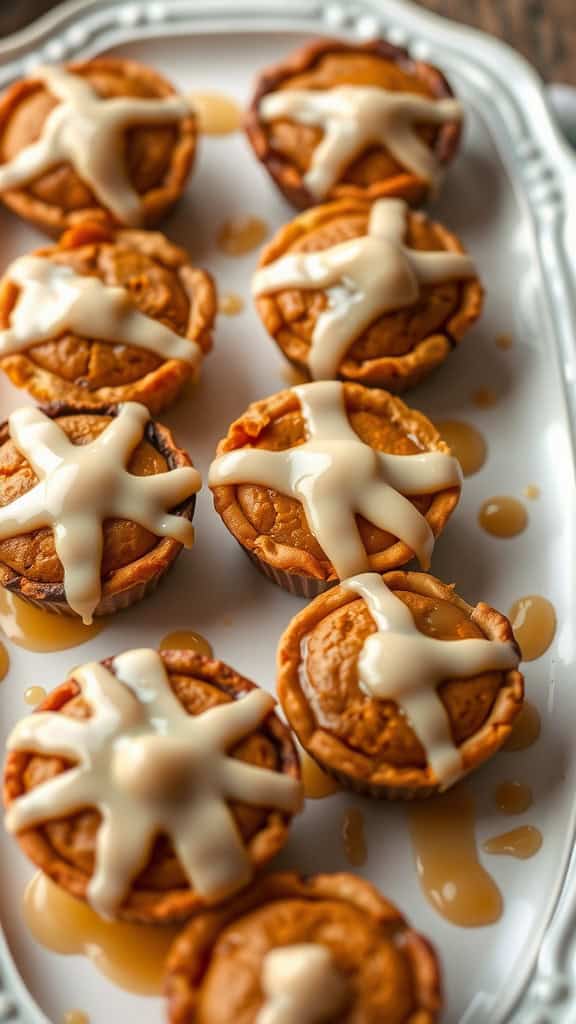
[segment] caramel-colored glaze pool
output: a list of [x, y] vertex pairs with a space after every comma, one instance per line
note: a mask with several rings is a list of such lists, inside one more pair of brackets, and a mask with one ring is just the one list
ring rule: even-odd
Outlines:
[[421, 886], [428, 901], [441, 915], [453, 924], [463, 927], [479, 927], [495, 923], [501, 916], [503, 908], [502, 896], [495, 882], [479, 861], [475, 833], [475, 809], [473, 797], [465, 787], [459, 786], [448, 793], [425, 802], [411, 805], [408, 812], [414, 855]]
[[529, 595], [516, 600], [508, 612], [516, 640], [521, 650], [523, 661], [532, 661], [542, 656], [550, 646], [554, 638], [557, 624], [556, 614], [553, 604], [546, 598], [540, 595]]
[[541, 718], [538, 710], [530, 701], [525, 701], [513, 725], [511, 733], [501, 749], [508, 752], [518, 752], [529, 748], [538, 740], [541, 730]]
[[533, 856], [540, 850], [543, 840], [541, 832], [535, 827], [528, 825], [524, 825], [510, 831], [494, 837], [485, 841], [482, 846], [483, 850], [488, 854], [504, 855], [524, 860]]
[[82, 645], [100, 633], [106, 623], [106, 619], [98, 618], [89, 626], [83, 624], [80, 619], [46, 612], [0, 587], [0, 627], [13, 644], [34, 652], [50, 652], [68, 649]]
[[487, 533], [500, 538], [509, 538], [515, 536], [524, 531], [528, 523], [528, 515], [525, 508], [519, 500], [509, 496], [496, 496], [485, 500], [479, 510], [478, 519], [479, 524]]
[[192, 650], [199, 654], [209, 657], [213, 657], [213, 650], [211, 645], [205, 637], [201, 634], [193, 631], [185, 630], [178, 630], [165, 635], [161, 640], [159, 646], [159, 650], [166, 650], [170, 649], [181, 650]]
[[339, 785], [336, 780], [323, 771], [317, 763], [300, 747], [299, 752], [301, 768], [301, 777], [304, 789], [304, 794], [307, 799], [321, 799], [326, 797], [332, 795], [340, 789]]
[[527, 784], [517, 781], [512, 780], [505, 781], [497, 785], [494, 794], [494, 801], [498, 810], [505, 814], [515, 815], [523, 813], [532, 805], [533, 801], [532, 790]]
[[230, 219], [223, 223], [219, 228], [216, 239], [218, 248], [228, 256], [242, 256], [259, 247], [265, 239], [269, 229], [267, 223], [259, 217], [247, 214], [242, 214]]
[[480, 470], [486, 461], [487, 453], [487, 444], [485, 438], [478, 429], [466, 422], [457, 420], [441, 420], [434, 423], [438, 431], [450, 448], [452, 453], [458, 460], [465, 477], [472, 475]]
[[218, 309], [220, 313], [226, 316], [235, 316], [240, 314], [244, 309], [245, 305], [244, 300], [241, 295], [233, 292], [229, 292], [222, 294], [222, 295], [219, 301]]
[[202, 133], [210, 135], [225, 135], [238, 131], [241, 124], [241, 111], [236, 101], [231, 97], [221, 93], [211, 92], [200, 92], [192, 91], [188, 96], [198, 119], [199, 129]]
[[38, 686], [31, 686], [24, 692], [24, 700], [27, 705], [34, 707], [40, 704], [46, 698], [46, 691], [44, 687]]

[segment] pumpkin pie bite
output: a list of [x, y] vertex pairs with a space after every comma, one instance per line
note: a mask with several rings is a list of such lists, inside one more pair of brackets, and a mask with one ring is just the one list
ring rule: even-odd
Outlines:
[[427, 797], [446, 789], [495, 754], [507, 737], [523, 702], [523, 677], [517, 669], [520, 657], [509, 620], [483, 602], [471, 607], [449, 586], [428, 574], [398, 571], [360, 574], [313, 601], [293, 619], [281, 639], [278, 650], [278, 695], [288, 720], [308, 754], [346, 787], [374, 797], [410, 799]]
[[33, 713], [17, 724], [9, 738], [4, 780], [7, 830], [16, 836], [25, 854], [54, 881], [76, 898], [85, 900], [103, 917], [146, 923], [166, 923], [187, 918], [194, 909], [218, 902], [249, 884], [256, 870], [276, 854], [286, 840], [290, 819], [301, 803], [298, 759], [288, 730], [273, 712], [275, 699], [225, 664], [190, 651], [140, 649], [78, 667]]
[[429, 419], [388, 393], [341, 382], [329, 381], [296, 386], [250, 405], [219, 444], [208, 476], [216, 507], [225, 524], [258, 568], [282, 587], [300, 596], [313, 597], [349, 576], [370, 569], [383, 571], [407, 563], [416, 555], [423, 566], [428, 568], [435, 538], [444, 527], [460, 496], [461, 469]]
[[58, 403], [43, 410], [27, 407], [16, 410], [0, 428], [0, 585], [45, 610], [79, 616], [88, 624], [95, 616], [109, 614], [133, 604], [153, 590], [184, 547], [191, 547], [195, 538], [191, 521], [201, 480], [187, 453], [178, 447], [168, 428], [151, 420], [147, 408], [136, 403], [92, 409]]
[[320, 1020], [337, 1024], [433, 1024], [438, 1020], [442, 1002], [439, 965], [432, 945], [408, 925], [399, 910], [366, 881], [351, 874], [320, 874], [303, 879], [295, 873], [270, 874], [222, 908], [196, 914], [172, 946], [167, 965], [166, 989], [169, 1024], [256, 1024], [281, 1020], [287, 1024], [312, 1024]]
[[445, 169], [458, 150], [463, 112], [443, 74], [435, 66], [412, 59], [406, 51], [379, 39], [357, 44], [330, 39], [314, 41], [260, 75], [244, 126], [255, 153], [288, 201], [300, 209], [331, 199], [399, 196], [417, 205], [438, 189]]
[[66, 232], [57, 245], [42, 248], [11, 263], [0, 282], [0, 366], [16, 386], [25, 388], [41, 403], [60, 400], [96, 406], [123, 401], [140, 401], [154, 413], [174, 401], [188, 379], [198, 375], [204, 355], [210, 350], [217, 303], [212, 277], [205, 271], [191, 265], [185, 252], [168, 241], [162, 234], [87, 223]]
[[88, 61], [41, 67], [8, 88], [0, 99], [0, 197], [12, 211], [54, 236], [86, 219], [133, 227], [154, 226], [172, 206], [183, 191], [195, 154], [197, 129], [195, 117], [189, 103], [163, 77], [149, 67], [123, 58], [99, 57]]
[[342, 199], [306, 211], [282, 227], [263, 251], [252, 285], [258, 313], [269, 335], [274, 339], [286, 359], [312, 379], [342, 379], [401, 392], [417, 384], [445, 361], [483, 309], [483, 290], [474, 264], [455, 235], [420, 212], [411, 212], [403, 199], [381, 199], [372, 204], [362, 199]]

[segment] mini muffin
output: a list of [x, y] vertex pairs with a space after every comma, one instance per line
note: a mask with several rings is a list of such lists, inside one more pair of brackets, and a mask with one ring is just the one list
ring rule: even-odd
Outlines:
[[[248, 136], [256, 155], [290, 203], [302, 209], [325, 199], [394, 196], [404, 197], [413, 205], [422, 202], [438, 184], [443, 171], [457, 152], [460, 137], [462, 111], [441, 71], [431, 65], [412, 59], [407, 52], [380, 39], [358, 44], [325, 38], [306, 45], [284, 61], [264, 71], [258, 79], [245, 124]], [[297, 91], [306, 99], [306, 93], [322, 92], [321, 103], [325, 104], [332, 93], [333, 105], [321, 113], [333, 116], [331, 131], [341, 128], [346, 137], [337, 136], [333, 174], [315, 182], [313, 170], [323, 154], [329, 132], [326, 117], [318, 116], [303, 103], [296, 108], [292, 97], [287, 108], [283, 93]], [[412, 134], [410, 148], [398, 143], [388, 105], [409, 103], [401, 126]], [[372, 132], [353, 134], [366, 118], [366, 110], [352, 104], [349, 116], [342, 116], [355, 89], [372, 105], [368, 116], [373, 117]], [[420, 159], [414, 164], [414, 144], [422, 146]]]
[[123, 58], [99, 57], [92, 60], [39, 69], [9, 87], [0, 100], [0, 195], [8, 208], [53, 236], [85, 219], [139, 227], [155, 225], [182, 194], [194, 157], [196, 145], [196, 119], [189, 105], [162, 76], [149, 67]]
[[374, 797], [412, 799], [434, 795], [478, 767], [502, 746], [523, 703], [523, 677], [517, 670], [519, 654], [508, 619], [482, 602], [472, 608], [447, 585], [427, 574], [397, 571], [388, 574], [362, 574], [314, 600], [293, 619], [282, 637], [278, 649], [278, 694], [288, 720], [308, 754], [345, 786]]
[[[119, 229], [88, 222], [66, 232], [58, 244], [38, 250], [9, 266], [0, 284], [0, 366], [17, 387], [24, 387], [40, 402], [59, 400], [96, 406], [130, 400], [142, 402], [154, 413], [174, 401], [191, 375], [197, 375], [204, 355], [211, 349], [217, 294], [210, 274], [191, 265], [186, 253], [158, 233]], [[101, 289], [83, 314], [78, 301], [78, 289], [101, 284]], [[44, 273], [40, 303], [37, 291], [29, 296], [33, 307], [27, 310], [28, 289], [37, 288], [39, 274]], [[46, 308], [52, 298], [56, 316], [47, 318]], [[20, 335], [15, 337], [14, 324], [20, 319]], [[86, 325], [91, 332], [79, 330]]]
[[56, 403], [42, 411], [29, 407], [18, 409], [0, 428], [0, 583], [11, 592], [48, 611], [81, 616], [87, 623], [95, 616], [109, 614], [134, 603], [153, 591], [184, 546], [192, 546], [194, 535], [191, 521], [201, 480], [187, 453], [178, 446], [167, 427], [149, 420], [148, 410], [136, 403], [92, 409]]
[[174, 944], [168, 958], [166, 986], [169, 1024], [256, 1024], [279, 1003], [292, 1020], [312, 1019], [311, 1008], [323, 1006], [322, 1020], [349, 1024], [431, 1024], [439, 1019], [442, 1001], [439, 965], [433, 948], [425, 938], [412, 930], [400, 912], [369, 883], [351, 874], [320, 874], [306, 878], [287, 872], [269, 875], [221, 909], [196, 914]]
[[[195, 909], [215, 902], [248, 884], [254, 872], [273, 857], [285, 842], [290, 821], [301, 800], [298, 759], [289, 732], [273, 712], [274, 699], [226, 664], [186, 650], [137, 650], [74, 669], [69, 678], [48, 695], [39, 708], [16, 726], [9, 739], [4, 781], [7, 829], [16, 835], [23, 851], [50, 878], [76, 898], [87, 900], [100, 915], [144, 923], [167, 923], [184, 919]], [[64, 742], [67, 757], [60, 756]]]
[[290, 362], [312, 379], [342, 379], [401, 392], [414, 386], [444, 362], [482, 312], [483, 290], [474, 266], [454, 233], [420, 213], [411, 212], [401, 200], [383, 199], [372, 205], [363, 199], [344, 199], [310, 209], [282, 227], [263, 250], [253, 284], [257, 310], [267, 331]]
[[251, 404], [220, 443], [208, 477], [218, 514], [257, 567], [287, 591], [311, 598], [349, 575], [369, 569], [386, 570], [407, 563], [416, 554], [427, 567], [435, 538], [441, 533], [460, 496], [460, 469], [429, 419], [388, 393], [337, 382], [319, 382], [289, 389]]

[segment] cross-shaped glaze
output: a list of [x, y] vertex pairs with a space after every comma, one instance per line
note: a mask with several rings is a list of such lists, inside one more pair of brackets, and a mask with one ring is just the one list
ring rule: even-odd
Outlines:
[[415, 552], [424, 568], [429, 566], [434, 537], [427, 520], [405, 496], [431, 494], [461, 484], [460, 468], [455, 458], [441, 452], [427, 452], [406, 456], [377, 451], [362, 441], [349, 423], [344, 404], [343, 385], [339, 382], [322, 382], [292, 387], [300, 402], [308, 437], [304, 443], [281, 451], [247, 448], [224, 453], [211, 464], [208, 483], [212, 487], [228, 484], [250, 484], [268, 487], [299, 500], [304, 508], [308, 525], [340, 579], [368, 569], [368, 557], [355, 522], [357, 514], [403, 541]]
[[10, 160], [0, 166], [0, 190], [8, 190], [26, 184], [61, 163], [69, 162], [102, 203], [123, 223], [138, 227], [142, 219], [141, 198], [131, 185], [127, 171], [124, 136], [127, 130], [140, 124], [159, 124], [175, 122], [190, 114], [190, 108], [184, 97], [172, 96], [160, 98], [124, 97], [102, 98], [86, 79], [59, 66], [47, 66], [34, 69], [33, 77], [43, 82], [59, 102], [46, 119], [39, 138], [21, 150]]
[[382, 199], [373, 204], [366, 234], [318, 251], [289, 253], [257, 271], [253, 279], [253, 293], [257, 296], [291, 288], [307, 290], [326, 290], [329, 305], [318, 317], [314, 327], [307, 364], [314, 379], [330, 379], [336, 376], [343, 357], [354, 340], [369, 326], [383, 314], [413, 305], [419, 300], [421, 286], [474, 277], [476, 273], [473, 261], [465, 254], [452, 251], [420, 251], [409, 248], [403, 242], [406, 230], [407, 204], [400, 199]]
[[297, 779], [229, 757], [226, 752], [257, 728], [276, 703], [272, 696], [257, 688], [241, 698], [189, 716], [172, 691], [161, 657], [152, 649], [128, 651], [114, 659], [113, 673], [97, 662], [75, 669], [73, 674], [92, 713], [82, 720], [51, 711], [29, 715], [16, 726], [8, 740], [8, 749], [64, 757], [74, 762], [74, 766], [13, 801], [6, 814], [6, 826], [12, 834], [93, 806], [103, 818], [98, 832], [94, 872], [88, 888], [89, 902], [101, 916], [113, 917], [157, 836], [167, 834], [191, 886], [208, 901], [222, 898], [249, 882], [252, 872], [250, 860], [228, 806], [228, 800], [294, 813], [301, 804], [301, 786]]
[[9, 433], [16, 447], [28, 461], [38, 478], [38, 483], [28, 491], [0, 509], [0, 539], [7, 539], [48, 527], [53, 530], [55, 549], [64, 571], [64, 588], [68, 605], [89, 624], [101, 597], [101, 567], [103, 547], [103, 522], [107, 519], [123, 519], [137, 523], [158, 537], [170, 537], [190, 548], [195, 532], [188, 518], [168, 513], [201, 488], [200, 474], [193, 467], [182, 467], [148, 476], [137, 476], [126, 471], [126, 463], [143, 437], [150, 413], [139, 403], [126, 403], [99, 436], [87, 444], [73, 444], [59, 424], [34, 407], [17, 409], [9, 418]]

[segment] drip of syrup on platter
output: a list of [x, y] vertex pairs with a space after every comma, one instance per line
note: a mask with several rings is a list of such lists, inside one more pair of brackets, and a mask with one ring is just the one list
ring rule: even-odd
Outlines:
[[532, 790], [527, 784], [512, 780], [505, 781], [497, 785], [494, 792], [494, 801], [498, 810], [505, 814], [514, 815], [523, 813], [532, 805], [533, 801]]
[[501, 749], [507, 752], [518, 752], [529, 748], [538, 740], [541, 730], [541, 718], [538, 710], [530, 701], [525, 701], [512, 727], [510, 734]]
[[206, 638], [199, 633], [187, 630], [179, 630], [165, 635], [161, 640], [159, 646], [159, 650], [167, 650], [171, 649], [180, 650], [190, 650], [209, 658], [213, 657], [213, 651], [212, 647]]
[[527, 859], [533, 856], [540, 850], [543, 841], [541, 832], [536, 827], [525, 825], [484, 841], [482, 849], [487, 853], [497, 855], [505, 855], [520, 859]]
[[268, 233], [268, 225], [261, 218], [247, 214], [237, 216], [228, 220], [221, 225], [217, 235], [217, 245], [224, 253], [230, 256], [242, 256], [258, 247], [265, 239]]
[[103, 629], [106, 620], [101, 618], [95, 619], [91, 625], [84, 625], [80, 618], [46, 612], [0, 587], [0, 627], [11, 642], [33, 652], [49, 652], [69, 649], [80, 645], [95, 637]]
[[233, 98], [221, 93], [211, 92], [192, 92], [187, 95], [198, 118], [199, 128], [202, 133], [212, 135], [223, 135], [236, 132], [240, 129], [242, 117], [240, 107]]
[[508, 616], [511, 622], [515, 637], [521, 651], [523, 661], [531, 661], [540, 657], [549, 647], [555, 635], [557, 623], [555, 610], [553, 604], [545, 597], [538, 595], [528, 595], [517, 600], [510, 609]]
[[451, 449], [452, 453], [460, 464], [463, 475], [467, 477], [479, 471], [485, 463], [487, 455], [487, 444], [484, 437], [477, 428], [463, 421], [453, 420], [441, 420], [434, 423], [441, 436]]
[[300, 748], [299, 752], [301, 768], [301, 775], [304, 792], [305, 797], [311, 799], [321, 799], [336, 793], [340, 788], [338, 782], [328, 775], [306, 751]]
[[496, 496], [488, 499], [481, 506], [478, 517], [479, 524], [487, 533], [500, 538], [508, 538], [518, 535], [526, 528], [528, 521], [528, 516], [525, 508], [520, 501], [512, 497], [506, 496]]

